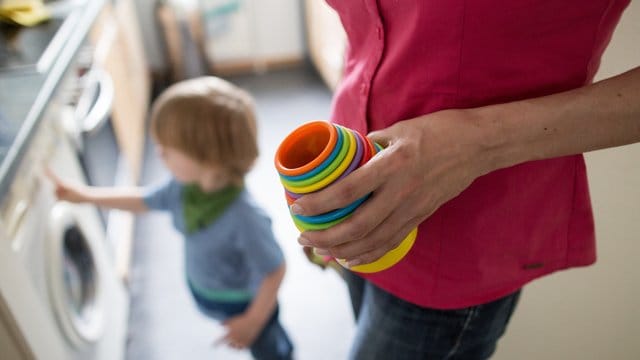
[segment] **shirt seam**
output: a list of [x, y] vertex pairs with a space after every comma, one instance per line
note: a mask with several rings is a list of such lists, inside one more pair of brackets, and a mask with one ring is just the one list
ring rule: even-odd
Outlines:
[[439, 221], [439, 233], [437, 237], [438, 241], [437, 242], [438, 245], [436, 261], [435, 273], [433, 285], [431, 291], [431, 296], [434, 297], [436, 296], [438, 290], [440, 275], [442, 260], [442, 255], [441, 257], [442, 249], [442, 241], [443, 243], [442, 229], [444, 225], [444, 216], [441, 215]]
[[[373, 4], [375, 4], [375, 9], [370, 9], [375, 11], [377, 16], [375, 26], [379, 26], [381, 30], [381, 47], [379, 55], [375, 65], [367, 82], [368, 84], [366, 91], [364, 109], [365, 122], [368, 129], [371, 129], [370, 117], [370, 113], [371, 93], [375, 79], [377, 75], [384, 58], [386, 48], [385, 43], [386, 38], [385, 29], [383, 18], [380, 7], [379, 0], [372, 0]], [[366, 71], [365, 74], [366, 77]]]
[[573, 190], [571, 199], [572, 203], [571, 212], [570, 212], [564, 241], [566, 248], [565, 253], [564, 266], [568, 266], [571, 251], [570, 240], [571, 229], [574, 221], [574, 217], [576, 208], [577, 185], [578, 173], [578, 161], [574, 159], [573, 164]]

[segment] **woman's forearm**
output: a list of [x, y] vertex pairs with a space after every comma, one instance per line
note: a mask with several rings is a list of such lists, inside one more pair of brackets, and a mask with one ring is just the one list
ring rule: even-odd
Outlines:
[[585, 87], [544, 97], [475, 109], [475, 117], [478, 127], [482, 129], [484, 147], [490, 161], [489, 171], [528, 161], [557, 157], [628, 144], [640, 141], [640, 66], [625, 73]]

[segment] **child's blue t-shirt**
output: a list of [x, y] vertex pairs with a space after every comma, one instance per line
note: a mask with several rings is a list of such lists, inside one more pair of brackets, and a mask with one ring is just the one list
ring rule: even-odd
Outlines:
[[278, 268], [283, 262], [283, 254], [272, 232], [270, 218], [255, 202], [245, 188], [240, 194], [217, 219], [207, 226], [190, 234], [186, 231], [183, 211], [182, 192], [185, 187], [174, 179], [170, 179], [149, 187], [144, 191], [143, 200], [149, 209], [170, 211], [174, 227], [185, 237], [185, 263], [187, 280], [191, 289], [198, 295], [213, 301], [230, 302], [241, 302], [250, 300], [255, 294], [265, 276]]

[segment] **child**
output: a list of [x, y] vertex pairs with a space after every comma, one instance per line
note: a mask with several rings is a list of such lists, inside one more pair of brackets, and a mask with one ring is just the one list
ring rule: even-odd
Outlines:
[[200, 310], [208, 316], [223, 321], [228, 333], [219, 341], [236, 348], [249, 347], [255, 359], [290, 359], [293, 347], [289, 338], [278, 319], [277, 292], [285, 273], [285, 262], [270, 227], [270, 219], [255, 203], [244, 187], [244, 176], [249, 171], [258, 155], [255, 117], [250, 96], [230, 83], [215, 77], [203, 77], [181, 82], [168, 88], [154, 103], [151, 116], [151, 132], [156, 142], [160, 156], [173, 177], [150, 187], [127, 189], [89, 187], [70, 184], [50, 174], [56, 186], [56, 194], [62, 200], [91, 203], [101, 206], [139, 212], [153, 209], [170, 211], [174, 226], [185, 236], [186, 275], [188, 286]]

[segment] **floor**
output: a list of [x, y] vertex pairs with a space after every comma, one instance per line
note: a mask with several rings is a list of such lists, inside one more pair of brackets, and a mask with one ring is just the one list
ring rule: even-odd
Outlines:
[[[255, 76], [229, 79], [249, 91], [256, 99], [258, 116], [260, 156], [256, 166], [247, 179], [247, 187], [273, 218], [273, 228], [287, 259], [288, 271], [281, 288], [279, 299], [281, 306], [281, 319], [294, 341], [297, 359], [345, 359], [354, 331], [354, 325], [345, 285], [333, 270], [322, 270], [308, 263], [296, 241], [298, 233], [290, 219], [282, 191], [273, 164], [273, 155], [278, 145], [287, 134], [304, 122], [317, 119], [326, 119], [329, 114], [331, 94], [316, 74], [307, 68]], [[130, 331], [127, 348], [127, 359], [220, 359], [224, 360], [251, 359], [247, 351], [237, 351], [222, 346], [214, 347], [211, 342], [223, 334], [223, 327], [199, 314], [188, 294], [183, 278], [183, 245], [180, 237], [173, 229], [167, 215], [160, 213], [148, 213], [138, 218], [131, 276], [131, 302]], [[147, 184], [163, 177], [166, 171], [156, 156], [152, 144], [147, 144], [142, 183]]]
[[[640, 275], [637, 258], [640, 251], [638, 215], [640, 211], [640, 166], [640, 143], [586, 154], [598, 242], [598, 262], [592, 267], [562, 272], [535, 282], [527, 287], [505, 337], [500, 340], [494, 359], [553, 359], [586, 360], [609, 359], [631, 360], [640, 358], [640, 312], [636, 309], [640, 295]], [[280, 141], [292, 130], [305, 121], [327, 118], [330, 105], [330, 93], [313, 72], [298, 70], [253, 77], [231, 79], [256, 97], [260, 131], [259, 138], [262, 154], [254, 170], [248, 177], [248, 187], [273, 218], [273, 227], [287, 258], [289, 269], [281, 290], [282, 320], [295, 342], [298, 360], [345, 359], [355, 329], [345, 286], [333, 271], [323, 271], [307, 263], [296, 241], [297, 233], [290, 220], [272, 162], [273, 155]], [[212, 341], [222, 334], [222, 327], [199, 315], [189, 297], [183, 281], [181, 241], [164, 214], [149, 214], [139, 218], [131, 280], [131, 303], [130, 335], [127, 350], [127, 359], [216, 359], [227, 360], [250, 359], [247, 353], [211, 346]], [[165, 171], [155, 156], [152, 146], [148, 146], [143, 182], [148, 183], [163, 176]]]

